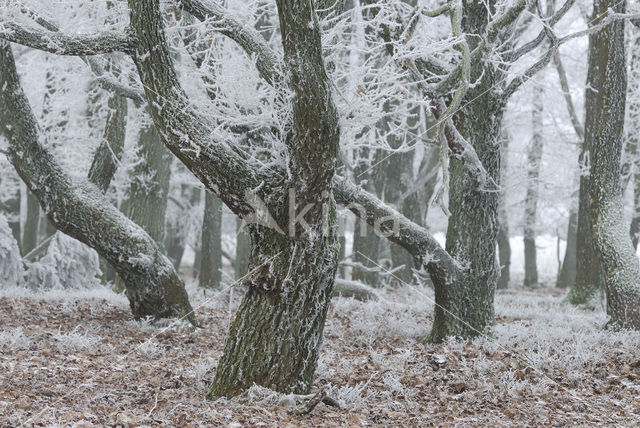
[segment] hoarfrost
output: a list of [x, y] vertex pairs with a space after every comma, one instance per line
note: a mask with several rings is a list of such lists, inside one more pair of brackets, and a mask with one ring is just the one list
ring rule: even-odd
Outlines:
[[21, 262], [20, 253], [17, 243], [13, 237], [7, 221], [4, 215], [0, 212], [0, 288], [6, 288], [21, 285], [24, 275], [24, 270]]

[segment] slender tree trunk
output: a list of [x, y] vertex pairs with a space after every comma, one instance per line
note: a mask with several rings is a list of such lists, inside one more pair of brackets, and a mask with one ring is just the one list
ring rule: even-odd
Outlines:
[[24, 256], [36, 247], [38, 243], [38, 233], [40, 214], [40, 206], [38, 200], [27, 187], [26, 197], [27, 195], [27, 212], [23, 230], [22, 247], [22, 255]]
[[[5, 170], [0, 177], [0, 183], [9, 196], [4, 201], [0, 200], [0, 211], [5, 215], [8, 225], [19, 248], [21, 247], [20, 220], [21, 208], [20, 183], [19, 178], [15, 174], [8, 170]], [[6, 168], [7, 164], [3, 163], [2, 167]]]
[[560, 288], [569, 288], [576, 282], [576, 250], [577, 230], [578, 216], [576, 203], [572, 203], [569, 215], [569, 219], [567, 232], [566, 249], [560, 273], [558, 277], [556, 286]]
[[[589, 71], [594, 85], [586, 89], [595, 98], [591, 108], [587, 110], [586, 129], [585, 135], [591, 149], [591, 185], [590, 190], [591, 204], [590, 209], [594, 242], [602, 264], [607, 302], [607, 311], [610, 317], [610, 324], [618, 327], [640, 329], [640, 266], [629, 237], [624, 219], [622, 193], [620, 184], [626, 90], [626, 73], [624, 39], [624, 22], [620, 21], [609, 25], [599, 32], [592, 35], [589, 62]], [[594, 1], [594, 16], [600, 16], [610, 8], [619, 13], [625, 13], [625, 4], [611, 0]]]
[[211, 193], [207, 191], [205, 197], [205, 203], [202, 227], [201, 244], [201, 259], [199, 279], [199, 286], [205, 288], [216, 289], [220, 287], [221, 280], [222, 258], [221, 237], [222, 215], [222, 207], [220, 199]]
[[524, 243], [524, 286], [529, 287], [536, 286], [538, 282], [538, 276], [536, 256], [536, 218], [539, 189], [539, 177], [543, 146], [543, 140], [542, 131], [543, 127], [542, 118], [542, 114], [543, 106], [542, 101], [544, 94], [543, 87], [536, 87], [534, 90], [532, 121], [533, 137], [528, 151], [527, 162], [528, 169], [527, 176], [527, 188], [525, 200], [524, 225], [524, 231], [523, 235]]
[[247, 274], [248, 270], [250, 250], [251, 241], [250, 240], [250, 236], [247, 230], [247, 227], [242, 225], [242, 219], [237, 218], [236, 223], [236, 241], [235, 264], [235, 276], [237, 280]]
[[0, 109], [0, 122], [3, 126], [2, 130], [9, 142], [8, 157], [25, 183], [37, 198], [51, 220], [59, 230], [77, 239], [93, 248], [111, 263], [125, 281], [131, 308], [135, 318], [183, 316], [195, 323], [195, 318], [182, 282], [154, 241], [139, 227], [130, 221], [103, 197], [95, 186], [85, 182], [74, 180], [65, 173], [52, 156], [40, 142], [35, 118], [20, 85], [9, 43], [1, 42], [0, 50], [0, 103], [8, 108]]
[[500, 224], [497, 238], [500, 268], [500, 277], [497, 286], [498, 289], [508, 289], [510, 280], [510, 271], [511, 253], [509, 228], [508, 219], [508, 215], [506, 207], [506, 180], [508, 172], [508, 154], [509, 140], [510, 136], [503, 130], [501, 134], [502, 135], [501, 154], [501, 161], [500, 172], [502, 192], [500, 193], [499, 204], [499, 220]]

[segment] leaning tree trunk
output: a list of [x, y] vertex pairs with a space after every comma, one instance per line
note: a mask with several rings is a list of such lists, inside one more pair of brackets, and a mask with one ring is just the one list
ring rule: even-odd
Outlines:
[[543, 107], [542, 100], [544, 92], [542, 87], [535, 87], [534, 92], [532, 119], [532, 124], [533, 134], [531, 144], [528, 150], [527, 163], [527, 188], [525, 200], [524, 223], [524, 231], [523, 235], [524, 245], [524, 286], [529, 287], [536, 286], [538, 282], [538, 278], [536, 250], [536, 218], [539, 189], [539, 180], [540, 166], [543, 148], [542, 124], [542, 113]]
[[220, 287], [222, 272], [221, 273], [222, 265], [221, 230], [222, 222], [222, 205], [220, 199], [206, 190], [204, 212], [202, 225], [201, 240], [201, 259], [199, 279], [199, 286], [203, 288], [216, 289]]
[[[640, 329], [640, 266], [627, 231], [623, 213], [623, 203], [620, 179], [626, 92], [626, 73], [624, 39], [624, 22], [620, 21], [609, 25], [599, 32], [591, 36], [592, 47], [589, 59], [589, 73], [594, 84], [586, 89], [595, 99], [587, 114], [585, 135], [591, 149], [591, 185], [590, 190], [591, 204], [590, 209], [594, 242], [602, 263], [604, 282], [607, 299], [607, 311], [610, 317], [610, 324], [617, 327]], [[625, 3], [615, 2], [611, 0], [594, 1], [594, 16], [601, 16], [610, 8], [619, 13], [625, 13]]]
[[59, 230], [90, 246], [111, 263], [125, 280], [132, 313], [135, 318], [180, 316], [196, 322], [183, 284], [168, 260], [149, 236], [139, 227], [130, 221], [106, 200], [96, 187], [85, 182], [74, 180], [65, 173], [52, 156], [40, 142], [35, 118], [20, 85], [9, 43], [1, 42], [0, 47], [0, 100], [4, 108], [0, 109], [0, 122], [3, 126], [2, 130], [9, 141], [8, 157], [23, 180], [38, 199], [50, 219]]

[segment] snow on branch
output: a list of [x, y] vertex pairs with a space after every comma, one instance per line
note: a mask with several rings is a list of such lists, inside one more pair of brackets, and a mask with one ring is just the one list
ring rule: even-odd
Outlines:
[[208, 19], [213, 19], [218, 27], [219, 32], [235, 41], [248, 55], [256, 57], [256, 66], [262, 77], [269, 83], [273, 85], [279, 80], [280, 73], [278, 65], [280, 61], [273, 50], [269, 47], [262, 36], [252, 28], [244, 24], [232, 16], [222, 7], [208, 0], [180, 0], [180, 3], [185, 10], [201, 21], [205, 21]]
[[130, 52], [134, 41], [128, 34], [118, 31], [104, 31], [100, 33], [87, 35], [71, 35], [35, 28], [27, 28], [12, 22], [5, 22], [0, 25], [0, 37], [8, 41], [36, 49], [60, 55], [80, 56], [95, 55], [116, 52]]
[[[377, 228], [386, 235], [389, 240], [401, 246], [418, 258], [436, 275], [454, 275], [460, 269], [455, 261], [429, 232], [428, 230], [416, 224], [394, 209], [380, 200], [374, 195], [356, 186], [347, 179], [336, 176], [333, 181], [333, 190], [336, 201], [344, 206], [372, 226]], [[382, 219], [393, 219], [393, 221], [379, 221]]]

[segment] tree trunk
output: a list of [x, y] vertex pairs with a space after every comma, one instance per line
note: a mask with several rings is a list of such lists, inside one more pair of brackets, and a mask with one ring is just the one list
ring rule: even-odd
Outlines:
[[375, 233], [374, 229], [358, 218], [356, 218], [354, 230], [352, 256], [352, 260], [356, 265], [352, 271], [352, 280], [361, 282], [374, 287], [379, 287], [382, 285], [380, 276], [378, 272], [378, 264], [380, 237]]
[[22, 255], [24, 256], [36, 247], [38, 243], [38, 233], [40, 214], [40, 206], [38, 200], [28, 188], [26, 193], [27, 199], [27, 212], [23, 230], [22, 249]]
[[[640, 266], [631, 242], [624, 219], [622, 194], [620, 184], [626, 90], [626, 73], [624, 39], [624, 21], [611, 24], [592, 36], [588, 70], [594, 84], [587, 88], [587, 93], [595, 99], [587, 111], [585, 135], [591, 150], [591, 184], [590, 188], [592, 231], [595, 245], [601, 260], [607, 301], [607, 311], [610, 317], [609, 324], [617, 327], [640, 329]], [[619, 13], [625, 13], [625, 3], [615, 2], [611, 0], [594, 1], [594, 16], [600, 16], [610, 8]]]
[[567, 232], [566, 249], [560, 273], [558, 277], [556, 286], [560, 288], [569, 288], [576, 282], [576, 250], [577, 230], [578, 216], [576, 204], [573, 202], [569, 214], [569, 219]]
[[501, 158], [500, 175], [502, 190], [499, 199], [499, 222], [500, 224], [497, 238], [500, 268], [500, 275], [497, 286], [498, 289], [508, 289], [510, 280], [510, 271], [511, 253], [509, 228], [508, 219], [508, 215], [506, 207], [506, 182], [508, 171], [508, 149], [510, 136], [503, 130], [501, 134]]
[[[288, 134], [290, 179], [284, 186], [288, 189], [287, 206], [273, 206], [281, 228], [288, 223], [288, 235], [257, 225], [251, 227], [251, 241], [250, 274], [246, 281], [249, 287], [228, 334], [223, 354], [208, 396], [235, 395], [256, 383], [281, 392], [308, 393], [311, 387], [321, 345], [324, 324], [333, 289], [339, 256], [337, 213], [331, 190], [335, 171], [340, 134], [336, 107], [333, 102], [324, 63], [319, 25], [313, 2], [294, 0], [277, 0], [285, 64], [288, 74], [288, 82], [293, 93], [291, 130]], [[310, 206], [305, 218], [308, 227], [296, 227], [296, 214]]]
[[[568, 301], [573, 304], [585, 304], [593, 301], [601, 287], [601, 271], [600, 260], [593, 240], [590, 207], [590, 175], [592, 159], [591, 146], [592, 138], [587, 137], [589, 131], [593, 132], [593, 124], [589, 123], [589, 119], [595, 117], [594, 109], [596, 108], [596, 92], [588, 89], [597, 87], [597, 79], [595, 71], [589, 68], [586, 85], [585, 102], [586, 117], [585, 122], [585, 138], [583, 142], [579, 159], [579, 164], [582, 171], [580, 175], [578, 218], [576, 244], [576, 279], [567, 297]], [[595, 57], [595, 48], [594, 39], [589, 37], [589, 58]]]
[[2, 129], [9, 142], [9, 158], [23, 180], [38, 199], [50, 219], [59, 230], [77, 239], [93, 248], [113, 265], [126, 282], [127, 292], [132, 312], [136, 319], [147, 317], [184, 317], [195, 323], [196, 321], [183, 284], [169, 262], [151, 238], [139, 227], [130, 221], [103, 197], [95, 186], [69, 177], [55, 161], [53, 157], [40, 142], [35, 119], [19, 82], [11, 49], [8, 43], [2, 42], [0, 46], [0, 87], [5, 88], [0, 93], [0, 100], [6, 108], [0, 109], [0, 121], [3, 125]]
[[536, 256], [536, 218], [539, 188], [539, 177], [541, 160], [543, 148], [543, 139], [542, 132], [543, 128], [542, 117], [543, 106], [542, 101], [544, 94], [543, 88], [539, 86], [534, 89], [533, 102], [532, 121], [533, 137], [528, 151], [527, 162], [528, 169], [527, 176], [527, 188], [525, 200], [524, 225], [524, 231], [523, 235], [524, 245], [524, 286], [529, 287], [536, 286], [538, 282], [538, 276]]
[[0, 211], [5, 215], [8, 225], [19, 249], [21, 246], [20, 221], [21, 202], [20, 189], [20, 181], [16, 174], [10, 171], [7, 164], [3, 162], [0, 166], [5, 169], [0, 177], [0, 185], [8, 197], [4, 200], [0, 200]]
[[243, 227], [242, 220], [243, 219], [237, 218], [236, 223], [236, 242], [235, 265], [235, 276], [237, 280], [247, 274], [248, 270], [250, 250], [250, 237], [246, 226]]
[[211, 193], [207, 191], [205, 197], [205, 205], [202, 225], [201, 244], [201, 260], [199, 278], [199, 284], [201, 288], [216, 289], [220, 287], [222, 272], [221, 273], [222, 265], [221, 231], [222, 219], [222, 207], [220, 199]]
[[251, 253], [249, 269], [252, 274], [244, 281], [249, 287], [229, 331], [222, 357], [209, 393], [210, 397], [236, 395], [256, 383], [281, 392], [308, 393], [311, 387], [320, 347], [324, 322], [332, 293], [339, 252], [337, 237], [334, 233], [315, 242], [292, 239], [270, 230], [261, 230], [251, 227]]
[[[448, 225], [445, 251], [465, 265], [463, 272], [452, 281], [434, 280], [436, 305], [434, 311], [434, 321], [428, 340], [435, 342], [440, 342], [451, 336], [461, 338], [475, 337], [483, 333], [494, 324], [494, 295], [500, 271], [496, 256], [497, 236], [499, 227], [498, 214], [498, 193], [476, 188], [473, 184], [467, 169], [459, 159], [452, 157], [450, 165], [451, 184], [449, 190], [449, 207], [451, 214]], [[499, 143], [503, 106], [499, 90], [495, 84], [500, 81], [500, 74], [490, 63], [471, 64], [471, 81], [476, 82], [466, 95], [461, 114], [456, 117], [457, 127], [461, 133], [474, 148], [489, 177], [496, 183], [500, 183], [500, 147]], [[463, 30], [465, 34], [482, 34], [487, 23], [488, 11], [483, 3], [467, 2], [464, 7]], [[470, 35], [467, 40], [472, 50], [478, 39]]]

